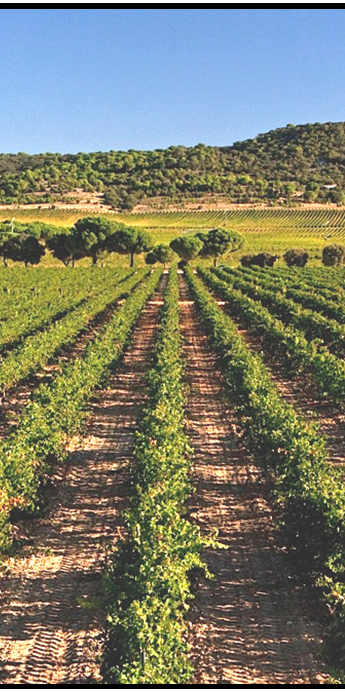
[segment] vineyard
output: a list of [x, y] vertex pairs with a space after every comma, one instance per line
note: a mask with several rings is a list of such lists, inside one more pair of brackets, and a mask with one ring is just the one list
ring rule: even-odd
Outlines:
[[[0, 682], [4, 685], [261, 685], [342, 685], [345, 663], [345, 490], [344, 486], [345, 382], [345, 270], [341, 267], [331, 268], [313, 264], [303, 268], [247, 268], [225, 262], [219, 268], [196, 262], [184, 269], [151, 269], [148, 265], [33, 269], [0, 269], [0, 441], [1, 655]], [[240, 209], [217, 212], [122, 214], [120, 220], [171, 237], [186, 230], [224, 225], [241, 231], [255, 249], [296, 242], [320, 249], [326, 238], [344, 240], [345, 210]], [[49, 223], [71, 223], [72, 212], [53, 210]], [[17, 211], [18, 218], [35, 220], [38, 210]]]
[[152, 235], [156, 242], [169, 242], [173, 238], [182, 233], [216, 227], [229, 227], [242, 233], [246, 239], [246, 251], [255, 251], [266, 250], [280, 253], [290, 246], [302, 246], [318, 255], [326, 242], [345, 242], [345, 208], [320, 207], [314, 208], [245, 208], [241, 207], [222, 210], [206, 211], [164, 211], [135, 213], [107, 211], [100, 209], [93, 211], [67, 207], [38, 209], [25, 207], [26, 208], [0, 209], [0, 221], [11, 219], [13, 215], [18, 222], [29, 223], [40, 221], [62, 227], [72, 226], [77, 220], [84, 216], [104, 216], [108, 219], [123, 222], [131, 226], [147, 229]]

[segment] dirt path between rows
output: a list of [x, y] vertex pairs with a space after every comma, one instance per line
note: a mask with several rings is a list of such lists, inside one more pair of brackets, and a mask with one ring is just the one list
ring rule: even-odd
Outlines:
[[[198, 491], [192, 509], [196, 521], [207, 530], [217, 529], [226, 549], [208, 551], [207, 559], [215, 578], [211, 584], [202, 583], [191, 615], [192, 659], [197, 670], [193, 684], [302, 685], [327, 685], [327, 678], [318, 659], [318, 650], [321, 640], [320, 627], [311, 620], [309, 609], [288, 571], [281, 539], [274, 527], [257, 468], [241, 446], [236, 420], [225, 401], [221, 374], [197, 324], [195, 308], [183, 283], [181, 298], [181, 313], [190, 388], [189, 430], [196, 453], [195, 464]], [[2, 666], [0, 685], [100, 685], [101, 679], [97, 657], [101, 652], [104, 615], [99, 605], [100, 583], [106, 544], [121, 532], [120, 510], [126, 505], [127, 466], [132, 454], [132, 435], [144, 394], [144, 374], [150, 362], [161, 296], [156, 294], [145, 309], [120, 368], [95, 406], [85, 445], [57, 475], [50, 496], [49, 510], [44, 518], [20, 526], [28, 539], [22, 556], [9, 561], [9, 570], [2, 580], [0, 638]]]
[[272, 356], [268, 349], [264, 338], [252, 334], [237, 321], [239, 332], [246, 342], [252, 352], [260, 355], [270, 373], [272, 379], [282, 397], [296, 408], [304, 418], [318, 423], [321, 431], [327, 442], [328, 460], [336, 465], [345, 464], [345, 449], [344, 445], [345, 431], [345, 414], [336, 404], [329, 400], [319, 398], [311, 379], [306, 373], [286, 374], [281, 362]]
[[[47, 382], [60, 372], [63, 365], [70, 360], [81, 356], [86, 349], [90, 341], [94, 340], [99, 332], [111, 319], [117, 306], [123, 302], [124, 298], [119, 298], [107, 306], [93, 317], [72, 340], [69, 344], [62, 344], [51, 357], [45, 365], [21, 380], [6, 392], [0, 392], [0, 440], [10, 433], [12, 426], [18, 424], [21, 415], [33, 394], [34, 390], [38, 388], [42, 381]], [[118, 284], [123, 283], [127, 279], [121, 279]]]
[[121, 533], [120, 511], [126, 503], [127, 470], [133, 450], [133, 436], [140, 407], [145, 397], [145, 373], [150, 364], [154, 345], [158, 313], [161, 303], [161, 292], [156, 292], [144, 311], [134, 332], [132, 341], [116, 374], [111, 377], [108, 389], [100, 393], [99, 402], [95, 406], [83, 449], [71, 455], [70, 462], [56, 476], [45, 518], [22, 524], [21, 530], [26, 532], [28, 540], [21, 556], [9, 560], [7, 575], [1, 579], [1, 605], [0, 640], [1, 662], [0, 685], [97, 685], [101, 683], [100, 666], [97, 660], [102, 648], [101, 637], [104, 625], [104, 616], [99, 601], [102, 570], [107, 544]]
[[238, 685], [327, 685], [327, 678], [318, 654], [321, 641], [320, 625], [314, 622], [302, 590], [291, 577], [281, 536], [275, 528], [259, 472], [241, 443], [237, 421], [225, 400], [222, 377], [214, 357], [198, 324], [195, 306], [181, 277], [181, 322], [190, 395], [188, 409], [188, 427], [195, 453], [195, 476], [198, 490], [191, 509], [192, 517], [207, 531], [219, 530], [219, 538], [226, 548], [210, 550], [206, 553], [207, 562], [215, 578], [211, 583], [201, 582], [190, 614], [192, 647], [191, 656], [196, 671], [194, 685], [223, 684]]
[[231, 303], [226, 301], [215, 291], [211, 291], [218, 305], [232, 320], [237, 327], [240, 334], [252, 352], [259, 355], [263, 360], [267, 369], [281, 396], [289, 403], [293, 405], [306, 420], [313, 421], [320, 425], [320, 430], [327, 442], [328, 460], [336, 465], [345, 465], [345, 449], [344, 445], [345, 431], [345, 413], [333, 401], [326, 399], [321, 399], [318, 395], [310, 375], [305, 372], [289, 372], [285, 369], [281, 360], [272, 355], [272, 347], [267, 338], [254, 333], [244, 325], [239, 316], [232, 313]]

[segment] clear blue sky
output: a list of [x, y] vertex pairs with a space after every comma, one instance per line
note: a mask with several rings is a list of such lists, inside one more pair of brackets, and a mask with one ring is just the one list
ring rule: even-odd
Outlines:
[[172, 144], [192, 145], [202, 142], [212, 145], [227, 145], [285, 125], [345, 120], [345, 9], [201, 9], [0, 9], [0, 152], [56, 152], [67, 153], [116, 150], [164, 148]]

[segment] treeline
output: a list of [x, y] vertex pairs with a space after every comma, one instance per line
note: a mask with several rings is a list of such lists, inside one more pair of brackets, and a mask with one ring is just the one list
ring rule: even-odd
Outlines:
[[61, 228], [42, 223], [24, 224], [16, 223], [15, 231], [10, 222], [5, 222], [0, 225], [0, 256], [3, 260], [4, 265], [8, 267], [8, 261], [22, 262], [26, 265], [37, 265], [47, 251], [66, 266], [75, 264], [76, 260], [91, 257], [93, 266], [99, 263], [110, 253], [115, 252], [121, 255], [129, 255], [131, 268], [134, 264], [134, 256], [151, 250], [154, 244], [150, 233], [140, 229], [129, 227], [124, 224], [107, 220], [103, 217], [91, 217], [80, 218], [72, 228]]
[[209, 194], [227, 196], [230, 202], [291, 202], [296, 201], [345, 203], [345, 122], [323, 124], [289, 125], [232, 146], [216, 147], [199, 144], [193, 147], [177, 146], [151, 151], [118, 151], [70, 154], [65, 155], [50, 153], [30, 155], [24, 153], [0, 155], [0, 204], [17, 203], [52, 203], [63, 200], [78, 202], [77, 190], [100, 193], [102, 201], [118, 209], [130, 209], [145, 198], [160, 197], [177, 202]]
[[[38, 265], [48, 250], [54, 258], [62, 262], [65, 266], [74, 265], [77, 260], [90, 257], [93, 265], [102, 264], [107, 255], [114, 253], [130, 256], [130, 267], [134, 267], [134, 257], [145, 253], [145, 262], [149, 265], [159, 264], [167, 265], [179, 258], [179, 266], [183, 267], [196, 258], [212, 259], [216, 267], [220, 258], [241, 249], [245, 241], [244, 236], [229, 228], [212, 228], [207, 231], [196, 231], [174, 238], [169, 245], [155, 244], [151, 234], [147, 231], [102, 217], [91, 216], [81, 218], [69, 229], [39, 222], [25, 224], [16, 222], [15, 229], [9, 220], [0, 224], [0, 253], [4, 266], [8, 266], [8, 261], [22, 262], [26, 265]], [[265, 251], [258, 254], [244, 254], [238, 259], [243, 267], [272, 267], [280, 257]], [[326, 266], [339, 266], [345, 263], [345, 245], [337, 243], [324, 246], [322, 253], [322, 263]], [[300, 248], [290, 248], [283, 255], [284, 262], [290, 267], [304, 267], [310, 258], [308, 252]]]
[[160, 244], [156, 245], [150, 233], [137, 227], [133, 227], [101, 217], [92, 216], [79, 219], [72, 228], [59, 228], [45, 223], [16, 224], [15, 231], [11, 222], [7, 221], [0, 224], [0, 252], [4, 265], [8, 267], [8, 261], [22, 262], [26, 265], [37, 265], [48, 249], [52, 255], [66, 266], [70, 265], [74, 266], [76, 261], [88, 257], [92, 258], [92, 264], [96, 265], [111, 253], [130, 256], [130, 267], [134, 266], [134, 256], [146, 253], [146, 263], [152, 265], [159, 263], [166, 265], [178, 257], [183, 266], [196, 257], [212, 257], [216, 266], [219, 257], [242, 248], [244, 237], [231, 229], [217, 228], [211, 229], [207, 232], [192, 233], [176, 238], [168, 245]]

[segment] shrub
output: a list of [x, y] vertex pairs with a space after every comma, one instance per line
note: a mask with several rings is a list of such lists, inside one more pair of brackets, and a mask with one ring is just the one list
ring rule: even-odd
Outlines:
[[293, 248], [288, 250], [287, 250], [283, 256], [284, 260], [289, 267], [295, 266], [299, 267], [303, 267], [307, 264], [309, 257], [308, 252], [304, 250], [297, 248]]
[[247, 267], [251, 267], [249, 266], [256, 265], [261, 267], [265, 267], [267, 266], [272, 267], [277, 259], [278, 259], [278, 255], [273, 255], [267, 252], [263, 252], [256, 255], [245, 255], [240, 259], [242, 266]]
[[334, 266], [343, 264], [345, 255], [345, 246], [341, 244], [334, 243], [324, 247], [322, 253], [322, 263], [326, 266]]
[[243, 267], [250, 267], [252, 260], [254, 257], [254, 255], [252, 254], [245, 254], [247, 255], [243, 255], [240, 259], [240, 262]]

